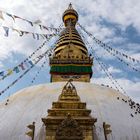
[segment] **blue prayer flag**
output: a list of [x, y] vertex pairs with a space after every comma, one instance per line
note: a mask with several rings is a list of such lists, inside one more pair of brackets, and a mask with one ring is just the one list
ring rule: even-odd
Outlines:
[[0, 77], [1, 75], [3, 78], [4, 74], [4, 71], [1, 71], [0, 73]]
[[8, 37], [9, 32], [9, 28], [4, 26], [3, 27], [3, 28], [5, 32], [5, 36]]
[[17, 66], [12, 70], [15, 71], [17, 73], [19, 73], [20, 72], [18, 67]]
[[34, 65], [32, 61], [28, 61], [31, 65], [32, 67]]

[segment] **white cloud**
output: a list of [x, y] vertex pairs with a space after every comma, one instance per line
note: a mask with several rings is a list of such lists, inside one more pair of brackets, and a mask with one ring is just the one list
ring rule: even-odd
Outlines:
[[0, 69], [4, 68], [3, 67], [3, 65], [1, 61], [0, 63]]
[[[123, 79], [123, 78], [121, 79], [116, 79], [120, 86], [125, 90], [127, 95], [134, 99], [136, 102], [140, 102], [140, 98], [139, 94], [140, 88], [140, 82], [136, 82], [136, 83], [131, 81], [127, 79]], [[110, 78], [104, 77], [106, 78], [92, 78], [91, 81], [92, 83], [101, 84], [99, 85], [103, 84], [106, 85], [110, 85], [110, 87], [113, 87], [115, 89], [114, 85], [112, 83], [109, 79]]]
[[99, 0], [101, 1], [97, 1], [91, 2], [90, 0], [87, 10], [91, 12], [98, 17], [102, 17], [109, 21], [119, 24], [123, 27], [121, 28], [125, 28], [129, 25], [134, 25], [140, 32], [140, 21], [139, 17], [140, 9], [139, 10], [140, 5], [140, 1], [138, 0], [129, 0], [125, 1], [119, 0], [114, 1], [110, 0]]
[[118, 73], [123, 72], [119, 69], [117, 69], [112, 66], [111, 65], [108, 69], [108, 72], [113, 73]]
[[120, 37], [116, 36], [111, 37], [113, 38], [107, 38], [106, 41], [111, 43], [112, 44], [120, 44], [118, 45], [125, 43], [126, 43], [127, 39], [123, 37], [119, 36]]

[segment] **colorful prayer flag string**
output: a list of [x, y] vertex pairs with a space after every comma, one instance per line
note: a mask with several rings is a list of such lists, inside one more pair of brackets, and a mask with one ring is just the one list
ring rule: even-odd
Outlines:
[[[11, 69], [8, 69], [12, 71], [9, 73], [7, 69], [7, 71], [0, 71], [0, 77], [2, 77], [0, 80], [0, 81], [3, 80], [9, 76], [14, 73], [18, 73], [22, 70], [26, 70], [25, 69], [26, 66], [28, 69], [29, 65], [33, 65], [33, 63], [30, 59], [41, 49], [44, 47], [48, 40], [49, 41], [53, 36], [50, 36], [47, 40], [47, 41], [44, 41], [42, 45], [41, 45], [29, 56], [18, 65]], [[33, 61], [37, 61], [35, 60], [38, 59], [40, 57], [42, 57], [42, 55], [40, 55], [35, 58], [37, 59], [33, 59]], [[55, 43], [56, 45], [56, 42]]]
[[48, 49], [50, 50], [44, 51], [46, 52], [42, 54], [43, 56], [43, 57], [39, 58], [34, 64], [35, 65], [33, 65], [25, 71], [23, 71], [25, 72], [21, 75], [8, 86], [4, 89], [5, 90], [0, 91], [0, 95], [4, 94], [4, 93], [14, 85], [23, 77], [37, 64], [41, 59], [46, 55], [50, 54], [52, 50], [52, 48]]
[[[90, 33], [81, 25], [78, 23], [79, 27], [88, 35], [91, 37], [92, 37], [93, 40], [102, 47], [105, 48], [109, 49], [109, 50], [117, 55], [121, 55], [121, 56], [126, 58], [127, 59], [131, 60], [133, 62], [140, 63], [140, 61], [127, 55], [126, 54], [119, 51], [107, 45], [100, 40], [96, 38]], [[138, 69], [138, 71], [139, 71], [139, 70]]]
[[36, 74], [32, 80], [31, 83], [35, 83], [34, 82], [40, 73], [41, 69], [44, 67], [47, 62], [47, 61], [46, 57], [45, 60]]
[[[31, 83], [35, 83], [34, 82], [40, 73], [41, 70], [45, 65], [47, 61], [47, 57], [45, 60], [36, 74], [33, 78], [31, 82]], [[53, 44], [55, 45], [53, 45], [49, 48], [52, 48], [50, 52], [51, 53], [48, 53], [49, 58], [51, 54], [52, 55], [54, 47], [57, 42], [57, 41]], [[39, 57], [41, 57], [40, 55]]]
[[40, 46], [29, 56], [19, 64], [13, 68], [10, 69], [6, 71], [0, 71], [0, 77], [2, 77], [0, 80], [0, 81], [3, 80], [15, 72], [15, 73], [19, 73], [21, 70], [25, 70], [25, 65], [28, 69], [28, 67], [33, 65], [33, 64], [32, 60], [30, 60], [32, 57], [33, 56], [42, 48], [44, 47], [47, 42], [48, 41], [44, 41], [42, 45]]
[[42, 34], [31, 32], [21, 30], [10, 27], [2, 26], [5, 32], [4, 36], [5, 35], [7, 38], [9, 35], [9, 30], [11, 30], [17, 32], [21, 38], [24, 34], [25, 35], [30, 34], [33, 38], [34, 39], [38, 40], [43, 39], [48, 39], [53, 36], [57, 36], [58, 34], [58, 32], [50, 34]]
[[[124, 89], [123, 89], [117, 81], [117, 80], [113, 78], [113, 76], [108, 70], [107, 66], [102, 62], [101, 61], [98, 56], [97, 58], [97, 55], [95, 55], [94, 47], [90, 47], [90, 52], [92, 56], [93, 56], [100, 66], [101, 68], [105, 73], [116, 89], [116, 90], [120, 92], [120, 88], [121, 90], [125, 95], [126, 93]], [[80, 34], [86, 43], [88, 46], [89, 44], [89, 43], [81, 32], [80, 33]]]
[[[122, 93], [126, 95], [126, 93], [125, 90], [120, 86], [120, 84], [117, 82], [117, 80], [113, 78], [113, 75], [107, 69], [106, 65], [103, 62], [101, 62], [101, 60], [99, 59], [99, 57], [97, 57], [94, 53], [95, 59], [98, 63], [104, 72], [104, 71], [112, 83], [115, 86], [116, 90], [120, 92], [120, 89], [121, 89]], [[116, 85], [118, 85], [116, 86]], [[117, 87], [117, 86], [119, 86]], [[120, 87], [118, 88], [118, 87]], [[121, 88], [119, 89], [119, 88]], [[92, 52], [93, 53], [93, 52]]]
[[16, 19], [19, 19], [25, 21], [31, 25], [31, 26], [38, 25], [41, 30], [44, 29], [51, 32], [53, 31], [56, 32], [60, 32], [58, 31], [62, 30], [62, 27], [61, 29], [59, 28], [49, 27], [39, 24], [42, 22], [39, 20], [37, 20], [33, 22], [24, 18], [18, 16], [5, 12], [1, 10], [0, 11], [0, 17], [3, 21], [4, 19], [3, 14], [4, 14], [10, 17], [11, 19], [12, 17], [12, 19], [15, 23]]

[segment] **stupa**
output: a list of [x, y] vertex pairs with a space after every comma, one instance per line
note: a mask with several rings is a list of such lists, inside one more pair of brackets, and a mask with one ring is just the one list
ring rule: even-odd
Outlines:
[[28, 87], [19, 91], [11, 96], [7, 105], [5, 105], [5, 101], [0, 102], [0, 140], [71, 140], [140, 140], [140, 105], [134, 102], [128, 97], [111, 88], [90, 83], [90, 81], [92, 74], [93, 58], [89, 57], [88, 51], [83, 41], [75, 27], [78, 20], [78, 13], [73, 9], [71, 3], [67, 10], [63, 14], [62, 18], [65, 26], [55, 47], [53, 56], [50, 59], [50, 65], [51, 83], [44, 84]]

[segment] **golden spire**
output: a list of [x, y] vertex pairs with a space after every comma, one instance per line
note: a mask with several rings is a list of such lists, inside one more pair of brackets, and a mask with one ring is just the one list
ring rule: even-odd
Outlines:
[[63, 14], [63, 17], [62, 18], [64, 23], [66, 27], [69, 26], [75, 26], [77, 21], [78, 21], [78, 12], [77, 14], [76, 10], [74, 10], [71, 3], [70, 3], [68, 7], [68, 10], [67, 8]]
[[70, 2], [68, 9], [73, 9], [72, 6], [72, 4]]
[[[76, 24], [78, 20], [78, 13], [73, 8], [71, 2], [68, 7], [63, 14], [62, 18], [65, 26], [66, 27], [61, 33], [60, 38], [59, 38], [57, 43], [56, 45], [55, 52], [56, 56], [61, 55], [62, 57], [62, 53], [60, 53], [62, 49], [63, 49], [65, 45], [67, 49], [68, 54], [67, 52], [67, 55], [65, 52], [66, 57], [69, 57], [70, 51], [70, 49], [69, 49], [71, 45], [74, 46], [74, 45], [81, 49], [82, 51], [81, 55], [86, 57], [88, 54], [87, 48], [86, 48], [85, 44], [82, 39], [75, 27]], [[72, 54], [73, 55], [74, 55], [73, 51]], [[77, 56], [80, 57], [82, 56]]]
[[89, 82], [92, 75], [92, 63], [93, 61], [88, 54], [88, 51], [80, 35], [76, 29], [75, 26], [78, 20], [78, 15], [77, 11], [73, 9], [71, 2], [68, 7], [63, 14], [62, 18], [65, 26], [64, 30], [62, 31], [58, 40], [55, 47], [53, 56], [50, 59], [50, 64], [51, 68], [50, 70], [51, 76], [51, 80], [52, 82], [61, 81], [66, 81], [70, 79], [72, 79], [75, 81], [80, 81]]

